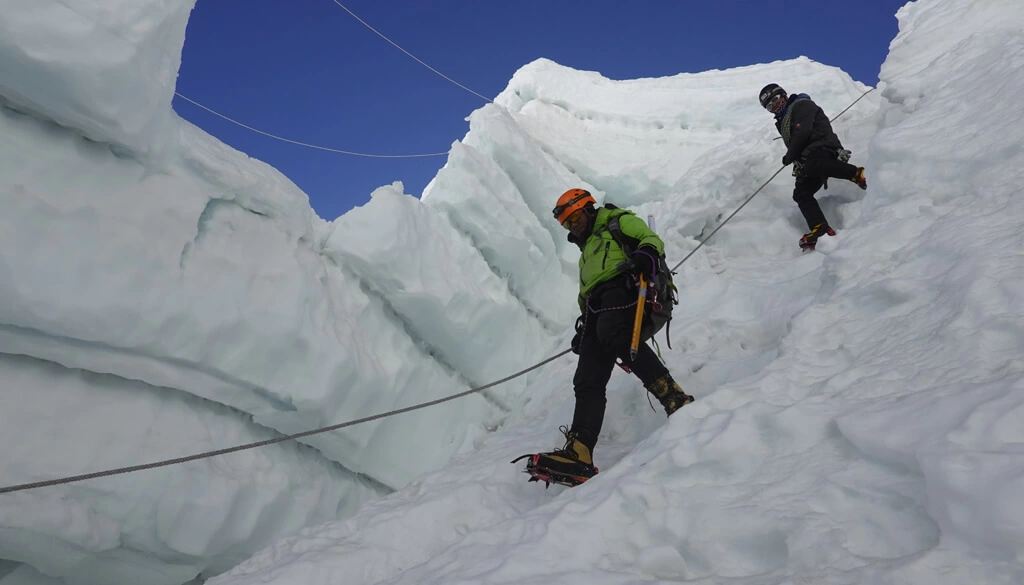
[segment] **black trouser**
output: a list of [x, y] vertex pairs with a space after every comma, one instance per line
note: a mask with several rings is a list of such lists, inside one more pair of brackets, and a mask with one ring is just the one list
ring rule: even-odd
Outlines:
[[817, 149], [809, 152], [804, 159], [800, 173], [796, 180], [793, 197], [804, 217], [809, 229], [821, 223], [828, 223], [818, 203], [814, 197], [824, 184], [827, 178], [837, 178], [850, 180], [856, 175], [858, 167], [838, 160], [835, 152], [825, 149]]
[[630, 287], [628, 277], [619, 277], [614, 282], [599, 286], [590, 297], [585, 318], [585, 329], [580, 344], [578, 365], [573, 381], [576, 400], [572, 429], [579, 440], [593, 451], [602, 426], [606, 403], [606, 387], [615, 366], [616, 357], [620, 358], [646, 386], [668, 374], [668, 370], [646, 342], [641, 342], [635, 360], [630, 360], [629, 352], [635, 315], [637, 292], [635, 287]]

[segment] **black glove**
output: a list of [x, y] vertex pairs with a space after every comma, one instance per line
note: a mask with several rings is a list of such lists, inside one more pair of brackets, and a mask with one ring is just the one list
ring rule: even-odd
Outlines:
[[789, 153], [787, 151], [787, 153], [782, 159], [782, 164], [783, 166], [787, 166], [793, 162], [795, 157], [791, 158]]
[[575, 327], [575, 334], [571, 341], [570, 347], [574, 354], [579, 355], [579, 350], [585, 327], [585, 323], [584, 316], [582, 315], [576, 320]]
[[656, 250], [648, 246], [643, 246], [634, 252], [632, 256], [634, 267], [634, 274], [639, 275], [643, 275], [645, 281], [650, 282], [654, 274], [655, 268], [655, 264], [658, 254]]

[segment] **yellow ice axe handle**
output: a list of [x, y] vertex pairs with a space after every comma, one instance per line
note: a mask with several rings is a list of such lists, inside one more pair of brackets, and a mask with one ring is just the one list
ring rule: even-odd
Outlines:
[[639, 290], [631, 341], [630, 350], [630, 361], [635, 360], [640, 341], [640, 337], [647, 291], [647, 284], [642, 274], [639, 277]]

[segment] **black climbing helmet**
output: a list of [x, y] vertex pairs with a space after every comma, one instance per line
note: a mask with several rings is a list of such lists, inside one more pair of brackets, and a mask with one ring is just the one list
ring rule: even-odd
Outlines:
[[770, 83], [760, 90], [759, 97], [760, 105], [767, 110], [772, 111], [771, 107], [774, 100], [780, 95], [783, 100], [788, 96], [785, 90], [777, 84], [774, 83]]

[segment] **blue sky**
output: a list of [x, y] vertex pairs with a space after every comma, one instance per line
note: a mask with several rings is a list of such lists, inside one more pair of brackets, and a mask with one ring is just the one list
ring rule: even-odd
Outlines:
[[[500, 3], [483, 0], [337, 0], [363, 20], [426, 63], [474, 91], [493, 99], [521, 66], [542, 57], [576, 69], [596, 71], [611, 79], [631, 79], [735, 67], [805, 56], [848, 72], [855, 79], [873, 86], [898, 26], [894, 14], [904, 1], [841, 2], [829, 0], [792, 0], [785, 2], [658, 0], [526, 0]], [[374, 33], [331, 0], [198, 0], [188, 26], [176, 91], [239, 122], [291, 139], [343, 150], [387, 155], [445, 152], [468, 132], [467, 116], [486, 102], [430, 71]], [[366, 202], [372, 189], [401, 179], [408, 194], [419, 195], [447, 157], [375, 159], [331, 153], [284, 143], [241, 128], [176, 97], [173, 107], [182, 116], [228, 144], [279, 169], [309, 195], [311, 206], [327, 220]], [[760, 87], [751, 87], [752, 108]]]

